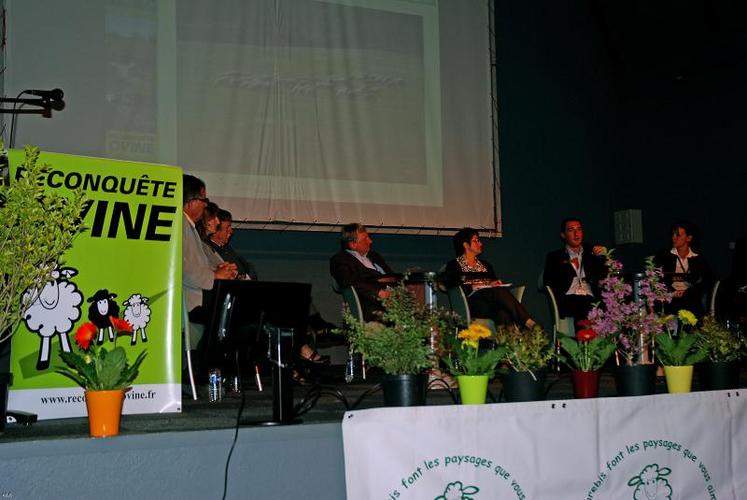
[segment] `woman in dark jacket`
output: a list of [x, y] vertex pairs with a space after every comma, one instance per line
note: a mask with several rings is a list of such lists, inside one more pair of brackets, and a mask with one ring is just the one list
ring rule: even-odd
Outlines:
[[713, 275], [704, 257], [692, 250], [691, 245], [695, 231], [694, 226], [687, 222], [681, 221], [672, 225], [671, 230], [672, 248], [660, 251], [655, 257], [655, 264], [663, 269], [665, 281], [674, 295], [672, 302], [664, 306], [667, 313], [675, 313], [681, 309], [687, 309], [700, 318], [704, 315], [703, 297], [709, 291], [713, 281]]
[[524, 307], [498, 279], [492, 267], [489, 263], [478, 258], [482, 251], [482, 244], [480, 240], [478, 231], [471, 228], [463, 228], [453, 236], [452, 241], [457, 258], [448, 262], [445, 268], [445, 273], [452, 283], [459, 283], [462, 287], [467, 298], [470, 311], [474, 317], [487, 318], [493, 319], [497, 325], [509, 325], [514, 324], [521, 327], [532, 328], [536, 323]]

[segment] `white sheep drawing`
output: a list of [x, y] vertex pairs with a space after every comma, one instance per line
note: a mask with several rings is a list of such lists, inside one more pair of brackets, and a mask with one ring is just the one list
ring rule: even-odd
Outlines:
[[37, 370], [43, 370], [49, 367], [50, 361], [51, 339], [54, 335], [58, 335], [61, 348], [65, 353], [71, 351], [67, 333], [71, 331], [75, 322], [81, 315], [81, 305], [83, 298], [75, 283], [68, 281], [79, 272], [72, 268], [61, 268], [54, 270], [51, 274], [51, 278], [40, 291], [30, 288], [25, 291], [22, 299], [24, 303], [32, 303], [23, 313], [23, 320], [28, 330], [38, 334], [40, 338], [40, 345], [37, 363]]
[[148, 304], [149, 298], [145, 297], [140, 294], [133, 294], [122, 304], [125, 306], [124, 315], [125, 320], [132, 328], [131, 345], [135, 345], [137, 341], [137, 332], [140, 331], [142, 342], [147, 342], [146, 327], [150, 320], [151, 309]]
[[639, 474], [631, 478], [628, 482], [628, 486], [636, 486], [633, 496], [634, 500], [671, 500], [672, 489], [668, 482], [664, 477], [671, 473], [671, 469], [666, 467], [659, 467], [658, 464], [649, 464]]

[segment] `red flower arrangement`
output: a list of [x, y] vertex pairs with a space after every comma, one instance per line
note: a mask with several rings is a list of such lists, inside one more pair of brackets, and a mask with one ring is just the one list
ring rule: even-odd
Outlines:
[[[74, 335], [75, 343], [80, 347], [80, 352], [64, 352], [60, 353], [61, 358], [68, 366], [58, 369], [58, 372], [70, 378], [87, 390], [108, 390], [126, 388], [130, 386], [138, 375], [140, 366], [146, 355], [145, 349], [139, 353], [134, 362], [128, 364], [127, 355], [123, 347], [117, 346], [115, 336], [115, 346], [110, 352], [103, 346], [96, 346], [94, 340], [99, 328], [91, 322], [86, 322], [77, 329]], [[110, 315], [110, 322], [115, 331], [132, 333], [132, 326], [124, 320]]]
[[562, 348], [567, 355], [562, 356], [563, 361], [573, 369], [586, 372], [592, 371], [600, 369], [613, 353], [616, 347], [614, 341], [608, 337], [600, 337], [597, 332], [591, 328], [591, 322], [587, 320], [578, 321], [579, 330], [577, 330], [575, 338], [568, 336], [561, 336], [559, 340]]

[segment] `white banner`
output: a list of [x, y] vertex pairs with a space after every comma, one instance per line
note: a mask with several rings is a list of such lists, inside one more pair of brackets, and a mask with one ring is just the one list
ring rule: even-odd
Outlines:
[[649, 499], [735, 499], [747, 497], [746, 456], [747, 432], [744, 425], [747, 409], [744, 391], [722, 391], [685, 394], [501, 404], [377, 409], [347, 412], [343, 421], [347, 497], [353, 499], [485, 499], [502, 498], [533, 499]]

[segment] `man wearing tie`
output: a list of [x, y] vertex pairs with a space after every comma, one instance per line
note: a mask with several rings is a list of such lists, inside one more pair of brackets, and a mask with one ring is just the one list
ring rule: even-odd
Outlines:
[[591, 246], [583, 243], [583, 230], [581, 221], [577, 218], [567, 218], [562, 221], [560, 235], [565, 244], [563, 248], [548, 253], [546, 257], [543, 280], [545, 285], [550, 287], [556, 299], [561, 317], [573, 317], [575, 321], [586, 319], [593, 303], [601, 300], [597, 283], [606, 276], [607, 270], [603, 254], [607, 250], [602, 246]]
[[373, 312], [381, 309], [380, 299], [386, 298], [389, 293], [387, 286], [396, 280], [383, 275], [393, 273], [392, 269], [388, 266], [383, 257], [371, 249], [372, 241], [365, 227], [357, 223], [351, 223], [342, 227], [340, 240], [341, 248], [330, 260], [330, 272], [340, 288], [353, 287], [359, 295], [365, 321], [375, 321], [379, 319]]

